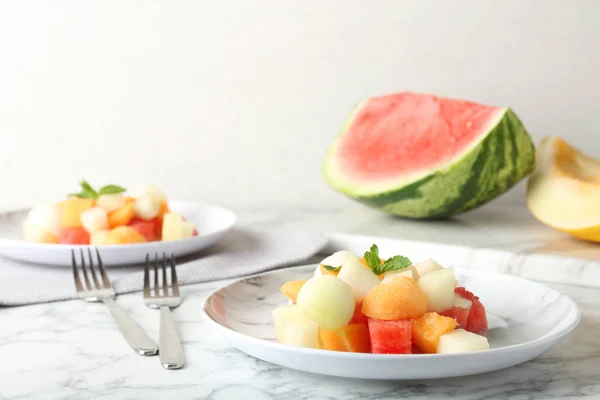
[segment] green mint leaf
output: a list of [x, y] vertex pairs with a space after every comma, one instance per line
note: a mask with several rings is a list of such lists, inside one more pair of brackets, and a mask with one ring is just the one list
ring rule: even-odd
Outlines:
[[71, 196], [73, 196], [81, 198], [91, 199], [95, 199], [97, 198], [97, 194], [95, 192], [87, 190], [86, 191], [85, 189], [78, 193], [73, 193], [68, 195]]
[[375, 268], [379, 268], [381, 261], [379, 257], [379, 250], [377, 246], [378, 245], [373, 244], [370, 249], [370, 250], [364, 253], [364, 258], [367, 265], [370, 268], [375, 272]]
[[375, 274], [380, 275], [387, 272], [405, 269], [411, 266], [412, 262], [406, 257], [397, 255], [386, 260], [383, 264], [379, 265], [375, 268], [371, 268]]
[[342, 267], [341, 265], [337, 267], [335, 267], [328, 265], [323, 265], [323, 266], [326, 270], [334, 272], [339, 271]]
[[80, 182], [80, 184], [83, 190], [82, 192], [88, 192], [96, 194], [97, 193], [91, 186], [87, 181], [84, 180]]
[[121, 193], [126, 191], [126, 189], [122, 187], [115, 185], [107, 185], [99, 189], [98, 195], [109, 194], [116, 194]]

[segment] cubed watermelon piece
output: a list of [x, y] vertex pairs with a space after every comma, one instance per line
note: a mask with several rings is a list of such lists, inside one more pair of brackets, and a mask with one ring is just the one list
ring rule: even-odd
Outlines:
[[457, 329], [461, 328], [464, 329], [466, 328], [469, 314], [470, 313], [470, 309], [459, 307], [452, 307], [450, 309], [440, 313], [440, 315], [450, 317], [456, 320], [458, 324]]
[[393, 321], [387, 320], [380, 320], [372, 318], [368, 318], [368, 324], [371, 341], [371, 348], [373, 353], [384, 354], [411, 354], [412, 350], [412, 326], [410, 320], [397, 320]]
[[488, 327], [487, 318], [485, 308], [477, 296], [467, 290], [463, 287], [459, 287], [455, 289], [455, 293], [466, 299], [471, 301], [472, 305], [468, 317], [465, 329], [470, 332], [486, 336]]
[[362, 313], [362, 302], [358, 302], [356, 303], [355, 304], [355, 310], [351, 320], [348, 324], [355, 324], [359, 323], [368, 324], [368, 317]]
[[158, 240], [158, 237], [156, 233], [161, 222], [158, 218], [156, 218], [149, 220], [145, 220], [138, 218], [134, 218], [129, 222], [128, 226], [129, 226], [146, 238], [147, 241], [149, 242]]
[[63, 244], [82, 245], [90, 244], [90, 236], [88, 232], [82, 227], [76, 228], [60, 228], [58, 236], [59, 243]]

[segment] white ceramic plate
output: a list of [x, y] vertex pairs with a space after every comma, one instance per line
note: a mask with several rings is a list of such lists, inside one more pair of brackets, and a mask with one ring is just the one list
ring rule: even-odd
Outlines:
[[456, 275], [461, 285], [479, 296], [487, 310], [489, 327], [488, 338], [491, 346], [490, 350], [470, 353], [438, 355], [434, 354], [395, 355], [350, 353], [301, 348], [283, 345], [276, 342], [271, 313], [274, 308], [288, 302], [278, 289], [286, 281], [310, 278], [316, 266], [304, 266], [266, 273], [238, 281], [213, 292], [205, 301], [202, 310], [204, 318], [227, 338], [233, 346], [257, 358], [286, 367], [314, 373], [345, 377], [375, 379], [391, 379], [395, 380], [441, 378], [475, 374], [510, 367], [537, 357], [559, 342], [576, 327], [580, 319], [580, 311], [573, 301], [560, 293], [541, 284], [515, 277], [478, 270], [456, 268]]
[[[107, 265], [117, 265], [141, 263], [145, 260], [146, 253], [153, 252], [172, 254], [178, 257], [199, 251], [215, 243], [234, 227], [236, 220], [234, 213], [221, 207], [207, 204], [177, 201], [171, 201], [169, 206], [173, 212], [180, 213], [187, 219], [194, 222], [200, 235], [188, 239], [166, 242], [160, 241], [140, 244], [100, 246], [103, 262]], [[0, 214], [0, 255], [14, 259], [28, 262], [60, 266], [71, 266], [71, 249], [89, 247], [57, 244], [42, 244], [27, 242], [22, 239], [22, 223], [28, 212], [24, 210]]]

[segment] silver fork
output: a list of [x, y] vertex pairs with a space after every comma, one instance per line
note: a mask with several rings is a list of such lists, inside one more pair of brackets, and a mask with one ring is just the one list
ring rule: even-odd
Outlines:
[[[102, 279], [100, 283], [95, 268], [95, 264], [89, 246], [87, 249], [90, 273], [88, 275], [88, 270], [83, 250], [80, 249], [81, 270], [82, 270], [85, 283], [85, 289], [81, 282], [75, 253], [72, 249], [72, 265], [75, 284], [78, 296], [85, 301], [94, 302], [103, 302], [109, 309], [117, 325], [125, 338], [132, 347], [141, 355], [154, 355], [158, 353], [158, 348], [154, 341], [114, 302], [115, 293], [111, 285], [101, 259], [100, 254], [97, 248], [95, 250], [97, 258], [98, 268]], [[89, 275], [90, 275], [95, 287], [91, 283]]]
[[[160, 361], [164, 368], [169, 369], [178, 369], [184, 366], [184, 358], [181, 343], [173, 322], [170, 309], [179, 306], [181, 302], [176, 272], [176, 265], [173, 253], [168, 257], [163, 252], [161, 260], [156, 252], [153, 264], [154, 278], [154, 283], [153, 290], [151, 290], [150, 277], [150, 269], [151, 265], [150, 254], [147, 254], [144, 275], [144, 302], [148, 307], [160, 309], [159, 352]], [[170, 283], [167, 277], [167, 263], [171, 270]], [[159, 282], [159, 268], [162, 273], [162, 286]]]

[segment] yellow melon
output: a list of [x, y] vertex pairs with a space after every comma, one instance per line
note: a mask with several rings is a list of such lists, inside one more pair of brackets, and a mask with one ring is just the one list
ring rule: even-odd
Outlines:
[[600, 161], [582, 153], [568, 144], [561, 138], [552, 136], [541, 139], [536, 151], [536, 168], [528, 180], [527, 191], [527, 203], [530, 210], [535, 217], [545, 224], [578, 238], [591, 241], [600, 242], [600, 175]]

